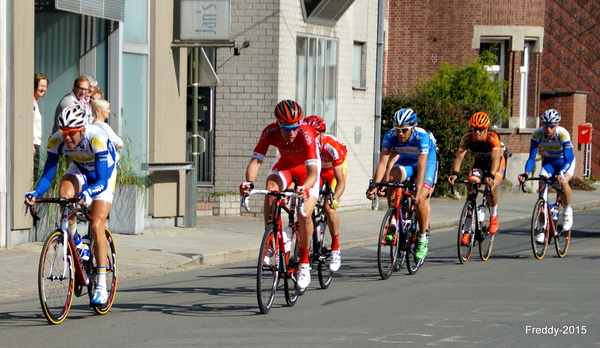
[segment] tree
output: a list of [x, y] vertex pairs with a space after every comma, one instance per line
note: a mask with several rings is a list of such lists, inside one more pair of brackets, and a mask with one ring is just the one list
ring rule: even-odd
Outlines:
[[[483, 58], [470, 62], [465, 62], [462, 66], [454, 67], [447, 63], [443, 64], [433, 76], [426, 80], [420, 80], [409, 93], [396, 92], [383, 98], [382, 105], [382, 135], [392, 127], [392, 118], [395, 112], [403, 108], [412, 108], [417, 114], [421, 120], [420, 127], [430, 130], [436, 138], [438, 147], [439, 172], [438, 185], [434, 196], [443, 196], [449, 192], [449, 187], [445, 179], [450, 173], [456, 150], [463, 135], [469, 130], [468, 121], [472, 114], [479, 111], [486, 111], [495, 125], [508, 116], [508, 108], [502, 104], [509, 82], [497, 78], [489, 73], [485, 66], [488, 59], [485, 53]], [[463, 163], [464, 171], [471, 166], [471, 158], [469, 155]]]

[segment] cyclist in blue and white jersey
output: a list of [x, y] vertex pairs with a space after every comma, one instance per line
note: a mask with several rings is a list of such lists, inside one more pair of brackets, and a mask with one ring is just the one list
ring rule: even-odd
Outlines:
[[[561, 120], [561, 114], [555, 109], [550, 109], [541, 114], [541, 120], [543, 127], [537, 129], [533, 132], [530, 145], [530, 152], [529, 157], [525, 165], [525, 172], [518, 177], [520, 182], [524, 182], [534, 169], [536, 155], [539, 147], [544, 149], [543, 159], [541, 165], [540, 176], [550, 177], [554, 177], [561, 182], [563, 190], [561, 196], [564, 206], [564, 230], [571, 230], [573, 223], [573, 212], [570, 206], [571, 196], [571, 190], [569, 183], [574, 173], [576, 161], [569, 132], [564, 128], [557, 125]], [[541, 234], [536, 237], [536, 242], [544, 243], [544, 235]]]
[[[416, 257], [420, 259], [425, 258], [428, 252], [428, 231], [431, 211], [430, 204], [430, 198], [437, 180], [438, 167], [436, 143], [433, 133], [416, 126], [420, 119], [412, 109], [400, 109], [393, 117], [394, 128], [388, 131], [383, 138], [379, 164], [377, 166], [373, 180], [374, 184], [380, 182], [384, 179], [389, 161], [396, 157], [395, 153], [399, 154], [398, 158], [391, 169], [389, 181], [397, 181], [402, 182], [414, 176], [417, 193], [415, 201], [420, 232], [418, 238]], [[368, 199], [373, 200], [378, 189], [374, 188], [366, 192]], [[388, 190], [388, 204], [392, 202], [395, 194], [394, 190]]]
[[[98, 275], [97, 284], [91, 303], [92, 307], [105, 304], [107, 300], [106, 279], [106, 266], [108, 246], [105, 233], [105, 225], [112, 202], [116, 179], [116, 156], [114, 147], [105, 131], [97, 126], [88, 124], [83, 107], [79, 105], [74, 105], [63, 110], [58, 118], [58, 131], [49, 138], [47, 158], [42, 175], [34, 191], [25, 194], [25, 204], [31, 205], [48, 190], [56, 173], [60, 155], [64, 154], [70, 157], [72, 162], [62, 178], [59, 188], [59, 197], [72, 198], [77, 197], [82, 205], [91, 207], [92, 219], [91, 224]], [[76, 215], [69, 217], [69, 232], [76, 242], [78, 255], [85, 260], [90, 258], [89, 246], [81, 241], [77, 232]]]

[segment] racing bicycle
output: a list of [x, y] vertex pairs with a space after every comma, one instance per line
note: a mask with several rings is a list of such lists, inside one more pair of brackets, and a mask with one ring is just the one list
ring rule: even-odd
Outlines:
[[[44, 315], [50, 324], [61, 324], [66, 318], [72, 305], [73, 295], [77, 297], [84, 295], [86, 289], [90, 300], [93, 298], [93, 291], [96, 285], [97, 267], [93, 246], [95, 242], [92, 238], [90, 248], [91, 254], [88, 261], [81, 260], [76, 251], [74, 239], [68, 232], [68, 218], [73, 214], [77, 214], [79, 220], [90, 221], [91, 217], [86, 209], [77, 204], [78, 198], [38, 198], [34, 203], [56, 203], [61, 205], [62, 214], [57, 224], [57, 229], [46, 238], [41, 252], [38, 271], [38, 290], [40, 302]], [[108, 248], [106, 268], [106, 280], [108, 299], [106, 303], [99, 306], [91, 305], [95, 312], [102, 315], [108, 313], [112, 306], [116, 295], [118, 274], [116, 246], [111, 232], [106, 227], [105, 232], [108, 244]], [[30, 211], [33, 218], [39, 220], [33, 206], [29, 206]], [[91, 231], [87, 231], [91, 239], [92, 237]]]

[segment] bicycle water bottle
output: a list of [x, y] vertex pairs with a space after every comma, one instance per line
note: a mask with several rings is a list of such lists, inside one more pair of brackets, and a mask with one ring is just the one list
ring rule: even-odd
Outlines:
[[558, 209], [557, 204], [553, 204], [552, 206], [551, 204], [551, 211], [552, 219], [556, 221], [559, 217], [559, 213]]
[[291, 242], [293, 234], [293, 228], [289, 225], [283, 228], [283, 236], [285, 252], [287, 253], [288, 252], [291, 250]]
[[321, 223], [317, 223], [316, 228], [318, 240], [322, 240], [323, 238], [323, 231], [321, 227]]
[[481, 205], [478, 208], [478, 212], [477, 217], [478, 215], [478, 220], [480, 223], [484, 221], [485, 219], [485, 206]]

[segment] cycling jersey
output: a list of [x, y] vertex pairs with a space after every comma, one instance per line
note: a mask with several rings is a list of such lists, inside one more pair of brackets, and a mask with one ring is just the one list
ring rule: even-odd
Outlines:
[[254, 150], [253, 157], [263, 162], [270, 145], [275, 146], [279, 151], [280, 158], [278, 162], [282, 162], [291, 166], [295, 166], [300, 164], [311, 165], [317, 165], [320, 161], [316, 146], [316, 132], [313, 127], [303, 122], [299, 128], [297, 138], [291, 143], [287, 143], [280, 134], [277, 123], [275, 122], [266, 127], [262, 133], [258, 143]]
[[505, 160], [503, 156], [504, 152], [497, 133], [488, 130], [486, 135], [483, 141], [475, 141], [472, 129], [464, 135], [459, 145], [458, 152], [464, 152], [470, 149], [475, 159], [473, 168], [479, 168], [487, 172], [490, 172], [492, 161], [492, 151], [500, 151], [500, 164], [498, 173], [503, 176], [505, 167]]
[[337, 183], [335, 182], [334, 167], [343, 166], [344, 177], [346, 177], [347, 167], [345, 166], [345, 162], [347, 153], [347, 149], [345, 144], [339, 141], [336, 137], [327, 134], [323, 134], [319, 146], [322, 166], [321, 175], [322, 180], [328, 181], [331, 188], [335, 189]]
[[[256, 146], [252, 157], [264, 162], [269, 146], [275, 146], [278, 150], [277, 158], [269, 174], [278, 175], [282, 180], [285, 187], [289, 186], [293, 177], [299, 178], [298, 184], [302, 186], [307, 176], [306, 166], [312, 165], [317, 167], [317, 172], [320, 172], [321, 164], [321, 160], [317, 148], [317, 134], [312, 126], [302, 122], [299, 128], [298, 133], [294, 141], [289, 143], [284, 140], [279, 131], [278, 125], [275, 121], [264, 129]], [[318, 196], [319, 180], [316, 180], [314, 187], [310, 188], [310, 194]]]
[[569, 133], [564, 127], [556, 126], [555, 134], [551, 139], [545, 136], [543, 127], [536, 129], [532, 135], [530, 145], [530, 154], [525, 166], [525, 172], [531, 173], [534, 168], [537, 151], [540, 146], [544, 149], [544, 157], [542, 161], [542, 166], [549, 168], [551, 167], [562, 175], [571, 171], [571, 167], [573, 167], [575, 162], [575, 158]]
[[417, 171], [418, 167], [417, 159], [420, 154], [427, 154], [427, 165], [424, 184], [429, 188], [433, 187], [437, 180], [437, 156], [436, 141], [432, 133], [420, 127], [414, 127], [410, 138], [405, 142], [401, 142], [398, 138], [394, 129], [389, 130], [384, 136], [382, 143], [382, 150], [400, 154], [399, 157], [393, 167], [402, 167], [406, 173], [406, 179], [410, 178]]
[[60, 155], [64, 154], [68, 156], [72, 159], [73, 163], [82, 174], [86, 176], [88, 182], [92, 184], [88, 190], [91, 198], [103, 192], [108, 186], [109, 179], [115, 169], [116, 157], [115, 150], [106, 133], [100, 128], [94, 125], [87, 125], [81, 141], [73, 150], [66, 147], [63, 141], [62, 135], [59, 130], [49, 139], [48, 144], [47, 158], [42, 177], [39, 181], [33, 194], [36, 199], [44, 194], [49, 188], [55, 175]]

